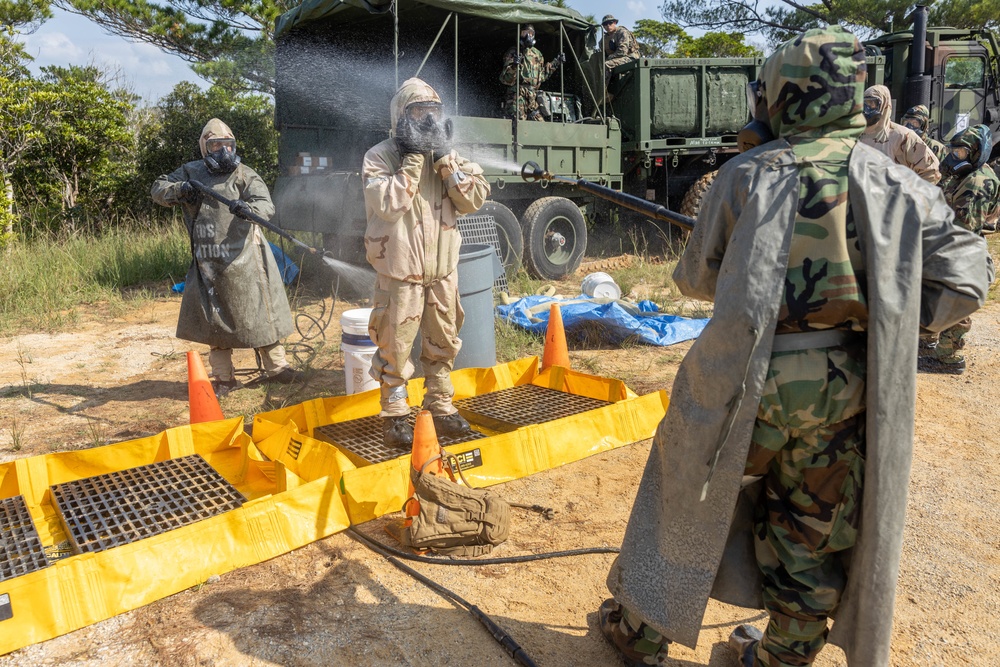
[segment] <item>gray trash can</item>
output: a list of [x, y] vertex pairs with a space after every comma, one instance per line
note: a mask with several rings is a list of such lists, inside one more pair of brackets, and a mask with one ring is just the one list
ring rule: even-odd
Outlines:
[[[464, 322], [459, 334], [463, 344], [454, 364], [454, 369], [485, 367], [496, 365], [496, 351], [494, 319], [493, 283], [504, 271], [494, 246], [486, 244], [463, 244], [460, 248], [458, 267], [458, 286], [461, 305], [465, 313]], [[423, 369], [420, 362], [422, 336], [418, 334], [413, 346], [410, 359], [415, 369], [414, 377], [423, 377]]]
[[490, 367], [496, 364], [496, 351], [494, 319], [493, 283], [502, 274], [502, 266], [493, 246], [485, 244], [463, 244], [460, 249], [458, 268], [458, 286], [461, 304], [465, 314], [463, 326], [459, 333], [463, 345], [455, 361], [454, 369], [466, 368]]

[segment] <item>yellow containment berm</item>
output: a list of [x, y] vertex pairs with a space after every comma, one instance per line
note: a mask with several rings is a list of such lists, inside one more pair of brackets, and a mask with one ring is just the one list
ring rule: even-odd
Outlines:
[[[410, 456], [406, 454], [373, 463], [361, 453], [317, 437], [321, 431], [380, 413], [378, 389], [359, 394], [316, 399], [254, 417], [252, 435], [247, 435], [242, 417], [169, 429], [157, 435], [86, 450], [55, 453], [0, 463], [0, 520], [5, 504], [26, 507], [30, 520], [9, 514], [0, 529], [0, 558], [17, 567], [0, 567], [0, 655], [75, 630], [205, 582], [209, 577], [266, 560], [383, 515], [400, 511], [408, 495]], [[669, 401], [664, 391], [638, 396], [618, 380], [589, 375], [556, 365], [540, 372], [537, 356], [491, 367], [452, 372], [456, 403], [479, 434], [478, 439], [445, 446], [460, 459], [466, 480], [474, 487], [496, 485], [652, 437]], [[241, 497], [236, 507], [204, 519], [103, 550], [83, 552], [62, 511], [73, 509], [62, 486], [162, 462], [172, 463], [197, 454]], [[589, 409], [535, 423], [517, 424], [462, 409], [463, 405], [502, 391], [560, 391], [552, 397], [587, 399]], [[45, 552], [38, 568], [19, 572], [18, 549], [35, 545]], [[411, 406], [423, 400], [422, 378], [408, 383]]]

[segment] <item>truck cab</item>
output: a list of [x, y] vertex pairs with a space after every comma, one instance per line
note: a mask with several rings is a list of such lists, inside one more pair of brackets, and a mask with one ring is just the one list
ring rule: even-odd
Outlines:
[[946, 27], [921, 27], [920, 15], [916, 15], [913, 30], [887, 34], [865, 43], [869, 50], [885, 57], [884, 83], [890, 90], [893, 101], [893, 120], [899, 121], [908, 108], [918, 104], [926, 104], [930, 110], [929, 132], [933, 138], [946, 143], [955, 135], [976, 124], [986, 124], [996, 134], [1000, 126], [1000, 65], [997, 37], [991, 31], [959, 29]]

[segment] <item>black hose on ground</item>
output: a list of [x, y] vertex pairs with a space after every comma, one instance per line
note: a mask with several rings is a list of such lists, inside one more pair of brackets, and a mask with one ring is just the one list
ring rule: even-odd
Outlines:
[[362, 537], [362, 542], [385, 557], [394, 566], [413, 577], [445, 598], [464, 608], [485, 627], [506, 652], [519, 664], [525, 667], [537, 667], [535, 662], [513, 638], [480, 609], [445, 587], [437, 583], [395, 558], [391, 553], [402, 553], [397, 550], [386, 547], [366, 536], [352, 526], [348, 528], [352, 535]]

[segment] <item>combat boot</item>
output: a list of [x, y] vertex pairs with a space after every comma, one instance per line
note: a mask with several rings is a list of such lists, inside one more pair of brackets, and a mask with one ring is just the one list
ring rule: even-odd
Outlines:
[[954, 361], [948, 360], [942, 360], [933, 356], [923, 356], [918, 358], [918, 371], [928, 373], [962, 375], [966, 369], [966, 361], [963, 356]]
[[413, 428], [408, 421], [408, 415], [401, 416], [391, 416], [383, 417], [383, 425], [384, 443], [387, 447], [401, 449], [408, 449], [412, 447], [413, 441]]
[[434, 414], [433, 419], [436, 435], [440, 437], [456, 437], [465, 435], [471, 432], [470, 424], [457, 412], [452, 414], [440, 416]]
[[627, 667], [642, 667], [664, 665], [670, 641], [644, 623], [612, 598], [603, 601], [598, 613], [599, 626], [603, 635], [620, 653]]
[[739, 667], [754, 667], [756, 647], [763, 638], [762, 632], [752, 625], [746, 624], [742, 624], [733, 630], [729, 638], [728, 643], [729, 647], [734, 650], [737, 654], [739, 662]]

